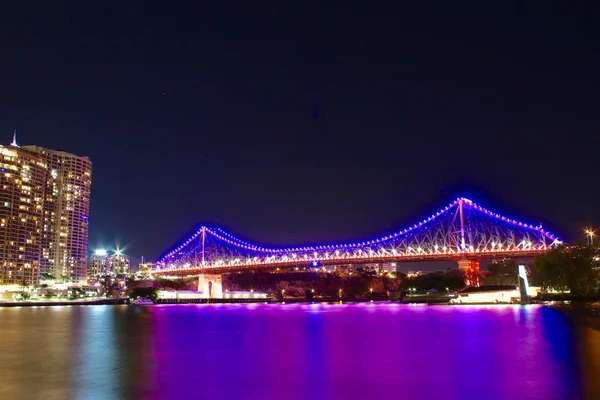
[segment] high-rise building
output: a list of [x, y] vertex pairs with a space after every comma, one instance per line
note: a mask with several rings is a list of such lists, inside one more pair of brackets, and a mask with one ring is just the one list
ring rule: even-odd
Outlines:
[[22, 149], [17, 146], [15, 138], [11, 146], [0, 146], [0, 286], [21, 285], [24, 281], [27, 285], [38, 284], [39, 278], [43, 232], [43, 224], [44, 212], [43, 208], [45, 185], [48, 171], [46, 163], [43, 158]]
[[131, 263], [129, 258], [123, 254], [122, 254], [120, 250], [116, 250], [113, 254], [109, 255], [105, 249], [95, 250], [90, 259], [90, 265], [88, 277], [93, 278], [121, 275], [127, 275], [130, 271]]
[[121, 253], [118, 249], [114, 254], [110, 256], [108, 261], [110, 268], [110, 272], [114, 275], [127, 275], [129, 272], [131, 267], [131, 263], [129, 258]]
[[109, 258], [108, 254], [106, 250], [101, 249], [94, 251], [90, 259], [90, 263], [88, 277], [93, 277], [104, 276], [108, 274], [110, 268], [109, 263]]
[[74, 281], [86, 279], [88, 251], [88, 223], [91, 177], [91, 162], [88, 157], [82, 157], [66, 152], [48, 149], [36, 146], [23, 146], [22, 149], [39, 156], [47, 166], [47, 171], [44, 196], [42, 236], [41, 241], [42, 250], [40, 264], [40, 271], [54, 275], [56, 279], [65, 278]]

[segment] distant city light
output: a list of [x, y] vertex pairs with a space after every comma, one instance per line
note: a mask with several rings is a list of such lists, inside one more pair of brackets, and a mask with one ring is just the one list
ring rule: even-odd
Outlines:
[[98, 249], [94, 251], [94, 255], [99, 256], [105, 256], [107, 255], [107, 251], [104, 249]]

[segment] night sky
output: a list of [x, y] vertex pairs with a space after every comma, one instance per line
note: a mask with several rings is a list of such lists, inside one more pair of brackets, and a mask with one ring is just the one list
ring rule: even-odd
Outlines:
[[376, 7], [375, 2], [326, 4], [303, 2], [296, 6], [274, 2], [198, 1], [179, 6], [171, 2], [107, 5], [46, 2], [0, 6], [0, 137], [8, 145], [16, 128], [20, 145], [33, 144], [89, 156], [93, 163], [89, 248], [127, 246], [126, 254], [155, 260], [202, 223], [218, 224], [245, 239], [271, 245], [345, 241], [382, 235], [425, 217], [461, 195], [491, 209], [550, 229], [569, 242], [582, 240], [585, 225], [600, 227], [600, 194], [598, 156], [600, 145], [600, 41], [595, 10], [556, 8], [543, 1], [492, 9], [459, 9], [447, 2], [410, 9]]

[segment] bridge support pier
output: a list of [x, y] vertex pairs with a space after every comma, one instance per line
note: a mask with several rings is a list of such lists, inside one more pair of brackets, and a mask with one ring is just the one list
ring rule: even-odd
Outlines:
[[216, 274], [199, 274], [198, 291], [202, 292], [205, 298], [223, 298], [222, 275]]
[[468, 286], [480, 286], [480, 280], [479, 275], [480, 269], [479, 260], [467, 259], [459, 259], [458, 262], [458, 269], [464, 273], [465, 277], [465, 284]]
[[529, 287], [527, 275], [524, 265], [518, 265], [518, 277], [519, 289], [521, 300], [521, 304], [531, 304], [531, 297], [529, 294]]

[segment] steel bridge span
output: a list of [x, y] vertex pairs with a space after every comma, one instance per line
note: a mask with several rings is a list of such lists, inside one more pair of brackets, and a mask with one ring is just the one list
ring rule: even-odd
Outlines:
[[559, 239], [542, 227], [517, 221], [486, 209], [465, 198], [459, 198], [432, 215], [413, 225], [376, 239], [353, 243], [275, 248], [268, 248], [244, 241], [219, 228], [203, 226], [188, 239], [162, 257], [153, 273], [157, 276], [184, 276], [202, 274], [215, 274], [294, 267], [307, 267], [311, 265], [354, 265], [393, 262], [438, 261], [457, 261], [460, 268], [472, 271], [478, 270], [479, 260], [499, 258], [523, 258], [538, 255], [561, 243]]

